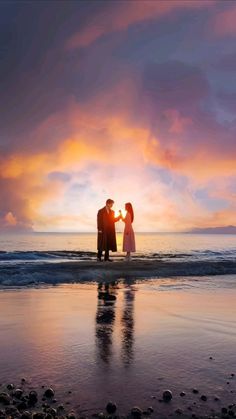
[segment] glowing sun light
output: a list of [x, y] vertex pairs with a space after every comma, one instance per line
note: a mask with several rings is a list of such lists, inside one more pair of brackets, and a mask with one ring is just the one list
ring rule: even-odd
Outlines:
[[[125, 209], [121, 209], [121, 212], [123, 218], [125, 218], [127, 211]], [[120, 211], [119, 213], [120, 210], [116, 210], [115, 211], [115, 217], [118, 217], [120, 215]]]

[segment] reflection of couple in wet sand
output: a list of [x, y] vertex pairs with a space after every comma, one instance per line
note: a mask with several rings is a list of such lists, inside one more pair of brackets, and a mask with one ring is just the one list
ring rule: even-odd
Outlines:
[[112, 199], [107, 199], [105, 207], [99, 210], [97, 216], [97, 226], [98, 232], [97, 249], [98, 247], [97, 260], [102, 262], [102, 257], [103, 251], [105, 252], [104, 261], [112, 261], [109, 257], [109, 251], [116, 252], [117, 250], [115, 223], [120, 220], [124, 221], [123, 245], [123, 252], [126, 252], [125, 260], [130, 261], [131, 259], [131, 252], [135, 252], [135, 238], [133, 229], [132, 225], [134, 218], [134, 214], [133, 209], [131, 203], [126, 203], [125, 206], [126, 213], [124, 216], [120, 209], [119, 214], [116, 218], [115, 213], [112, 209], [114, 202]]
[[[127, 367], [131, 364], [133, 359], [134, 343], [134, 307], [135, 291], [131, 284], [126, 284], [123, 293], [122, 303], [117, 306], [116, 303], [119, 293], [119, 289], [118, 282], [115, 281], [110, 283], [98, 283], [98, 303], [96, 317], [96, 344], [99, 356], [104, 363], [109, 364], [113, 355], [113, 343], [114, 335], [118, 329], [121, 340], [121, 356], [124, 366]], [[118, 319], [116, 320], [116, 314], [118, 314]]]

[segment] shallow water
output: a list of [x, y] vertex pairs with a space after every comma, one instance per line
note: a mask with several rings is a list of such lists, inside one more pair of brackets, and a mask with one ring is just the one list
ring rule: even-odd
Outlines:
[[[234, 395], [236, 378], [230, 378], [230, 373], [236, 373], [235, 345], [236, 341], [236, 276], [219, 276], [216, 281], [210, 277], [202, 278], [180, 278], [148, 281], [140, 283], [131, 282], [127, 283], [121, 282], [110, 285], [108, 292], [116, 297], [115, 301], [106, 302], [98, 297], [98, 293], [102, 291], [97, 284], [80, 284], [34, 289], [5, 290], [0, 292], [1, 315], [0, 320], [0, 361], [1, 381], [19, 381], [21, 377], [31, 378], [32, 385], [51, 384], [56, 390], [58, 401], [68, 390], [72, 390], [72, 394], [65, 397], [80, 411], [92, 412], [102, 410], [109, 399], [115, 400], [120, 407], [121, 412], [127, 412], [130, 407], [137, 404], [144, 408], [152, 405], [156, 411], [161, 411], [165, 414], [178, 407], [187, 411], [187, 407], [197, 401], [194, 411], [209, 409], [209, 405], [199, 401], [199, 395], [192, 395], [191, 388], [198, 387], [201, 394], [205, 393], [209, 396], [210, 406], [216, 408], [222, 406], [222, 402], [213, 402], [215, 394], [230, 404]], [[173, 391], [174, 398], [171, 405], [161, 404], [157, 401], [166, 387]], [[180, 399], [179, 394], [183, 389], [187, 395]]]
[[[34, 233], [30, 234], [15, 234], [1, 235], [0, 240], [0, 267], [12, 264], [32, 263], [30, 264], [41, 263], [68, 261], [74, 260], [78, 261], [95, 259], [96, 255], [96, 234], [88, 233], [75, 234], [69, 233]], [[184, 261], [188, 260], [225, 261], [236, 260], [236, 235], [210, 234], [188, 234], [140, 233], [136, 235], [136, 244], [137, 252], [133, 257], [140, 259], [160, 259], [166, 261], [171, 261], [175, 260]], [[117, 242], [118, 252], [113, 254], [114, 259], [119, 259], [122, 255], [122, 234], [117, 232]]]

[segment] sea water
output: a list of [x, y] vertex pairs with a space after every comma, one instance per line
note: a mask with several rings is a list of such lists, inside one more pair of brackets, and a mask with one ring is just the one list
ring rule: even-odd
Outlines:
[[[18, 264], [24, 262], [58, 262], [70, 260], [94, 260], [96, 256], [96, 245], [97, 241], [96, 234], [92, 233], [29, 233], [27, 234], [9, 234], [0, 236], [0, 266], [7, 264]], [[134, 257], [144, 259], [149, 258], [153, 259], [158, 258], [166, 261], [176, 259], [185, 260], [235, 260], [236, 256], [236, 235], [212, 234], [196, 234], [146, 233], [138, 233], [136, 236], [136, 245], [137, 251]], [[122, 255], [122, 234], [117, 232], [117, 252], [113, 253], [113, 257], [119, 259]]]

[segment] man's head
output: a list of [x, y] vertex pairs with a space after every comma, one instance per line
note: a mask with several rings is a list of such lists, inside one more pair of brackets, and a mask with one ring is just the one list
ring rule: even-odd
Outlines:
[[115, 202], [111, 199], [107, 199], [106, 204], [107, 208], [111, 209], [114, 203]]

